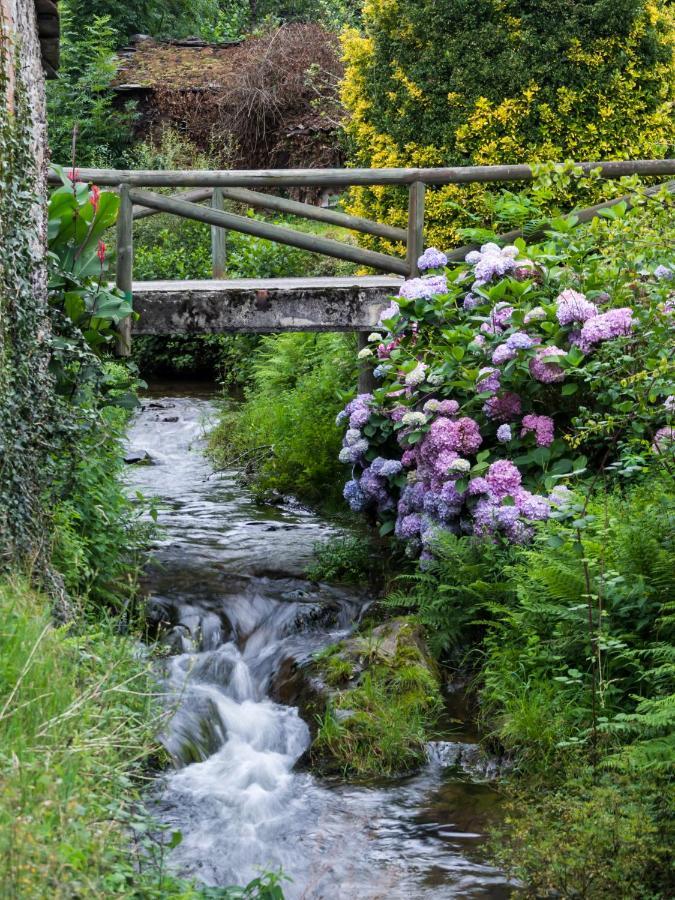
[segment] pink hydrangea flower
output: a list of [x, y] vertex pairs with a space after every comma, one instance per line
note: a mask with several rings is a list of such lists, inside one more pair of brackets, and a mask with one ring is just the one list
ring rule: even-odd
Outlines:
[[585, 322], [598, 314], [598, 310], [595, 304], [588, 300], [584, 294], [571, 289], [567, 289], [560, 293], [556, 299], [557, 307], [556, 315], [558, 320], [561, 325], [569, 325], [575, 322]]
[[500, 373], [498, 369], [491, 367], [486, 367], [479, 370], [476, 383], [476, 390], [480, 393], [490, 392], [495, 394], [500, 388]]
[[534, 432], [536, 440], [538, 446], [550, 446], [554, 439], [554, 421], [550, 416], [530, 414], [523, 417], [521, 433], [521, 437], [525, 437], [530, 432]]
[[501, 365], [515, 358], [517, 355], [516, 349], [512, 349], [506, 342], [496, 347], [492, 355], [492, 362], [496, 365]]
[[604, 313], [595, 316], [585, 322], [581, 330], [579, 343], [582, 349], [591, 347], [602, 342], [630, 334], [633, 326], [632, 318], [633, 310], [628, 307], [612, 309]]
[[545, 384], [556, 383], [562, 382], [565, 377], [565, 373], [561, 366], [554, 364], [542, 362], [544, 359], [552, 357], [561, 357], [565, 355], [565, 351], [555, 346], [550, 346], [538, 350], [535, 357], [530, 360], [529, 369], [533, 378]]

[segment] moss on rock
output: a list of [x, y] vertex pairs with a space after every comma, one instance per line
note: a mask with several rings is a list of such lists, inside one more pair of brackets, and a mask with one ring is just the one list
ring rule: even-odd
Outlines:
[[399, 617], [330, 647], [317, 656], [308, 673], [312, 679], [325, 685], [325, 708], [318, 718], [318, 727], [310, 752], [311, 766], [323, 773], [351, 773], [359, 776], [392, 775], [412, 771], [425, 760], [425, 745], [442, 706], [439, 676], [434, 662], [428, 652], [422, 628], [412, 617]]

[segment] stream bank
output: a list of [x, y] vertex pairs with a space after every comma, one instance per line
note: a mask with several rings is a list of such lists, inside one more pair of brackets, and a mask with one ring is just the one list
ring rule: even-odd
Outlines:
[[303, 577], [315, 543], [335, 533], [333, 525], [295, 504], [260, 507], [231, 471], [215, 475], [203, 453], [203, 434], [215, 410], [206, 392], [183, 395], [163, 389], [146, 399], [129, 432], [130, 451], [148, 453], [151, 464], [131, 468], [129, 486], [161, 500], [159, 522], [163, 529], [145, 576], [152, 618], [168, 649], [160, 672], [170, 703], [176, 709], [162, 737], [176, 767], [159, 776], [149, 801], [156, 815], [172, 831], [181, 831], [182, 841], [169, 855], [169, 866], [177, 873], [216, 886], [247, 882], [261, 871], [281, 867], [292, 880], [285, 888], [287, 898], [503, 898], [512, 894], [506, 879], [486, 862], [485, 834], [490, 824], [498, 818], [497, 797], [484, 772], [460, 765], [475, 753], [475, 739], [459, 733], [428, 747], [428, 761], [417, 773], [396, 779], [355, 783], [336, 778], [319, 779], [298, 764], [310, 746], [310, 729], [295, 707], [278, 702], [284, 692], [283, 671], [305, 667], [326, 647], [348, 639], [371, 599], [365, 591], [309, 582]]

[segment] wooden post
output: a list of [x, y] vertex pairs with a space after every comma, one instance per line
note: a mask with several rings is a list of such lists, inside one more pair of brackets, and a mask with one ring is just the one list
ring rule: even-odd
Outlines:
[[[224, 228], [212, 225], [211, 230], [212, 264], [213, 279], [223, 279], [225, 276], [226, 262], [226, 231]], [[224, 198], [223, 189], [217, 187], [213, 189], [211, 203], [212, 208], [220, 211], [224, 211]]]
[[[128, 299], [132, 300], [133, 256], [133, 205], [129, 195], [129, 186], [125, 184], [120, 184], [120, 203], [117, 222], [117, 246], [116, 287], [123, 292]], [[131, 316], [118, 323], [118, 336], [116, 344], [116, 355], [123, 357], [131, 356]]]
[[[359, 360], [358, 394], [372, 393], [376, 385], [373, 369], [370, 358]], [[369, 346], [368, 335], [366, 332], [357, 332], [357, 338], [358, 350], [360, 351]]]
[[419, 275], [417, 260], [424, 250], [424, 219], [425, 185], [422, 181], [415, 181], [410, 185], [409, 192], [407, 261], [409, 272], [409, 277], [415, 277]]

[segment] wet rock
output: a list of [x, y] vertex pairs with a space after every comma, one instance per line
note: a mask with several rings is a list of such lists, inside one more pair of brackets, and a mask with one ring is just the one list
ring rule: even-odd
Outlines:
[[458, 768], [467, 775], [487, 780], [494, 780], [508, 768], [506, 759], [489, 756], [478, 743], [455, 741], [430, 741], [426, 748], [428, 760], [431, 764], [444, 768]]
[[209, 698], [193, 697], [190, 709], [183, 708], [179, 710], [173, 720], [169, 731], [161, 735], [161, 739], [175, 766], [180, 768], [195, 762], [202, 762], [219, 750], [225, 742], [227, 736], [225, 727], [219, 714], [216, 704]]
[[147, 451], [143, 450], [132, 451], [124, 457], [124, 463], [131, 465], [154, 465], [155, 462]]
[[179, 417], [177, 416], [167, 416], [162, 418], [162, 421], [165, 422], [170, 423], [174, 423], [179, 421]]
[[302, 602], [310, 599], [312, 595], [308, 591], [301, 589], [294, 590], [282, 592], [279, 599], [290, 602]]
[[194, 644], [189, 631], [185, 626], [179, 624], [164, 632], [160, 638], [160, 642], [167, 647], [172, 653], [179, 654], [190, 652], [194, 649]]
[[291, 658], [287, 658], [283, 661], [274, 674], [270, 686], [270, 696], [273, 701], [288, 706], [298, 707], [301, 716], [308, 725], [312, 738], [316, 734], [318, 718], [324, 713], [330, 694], [330, 690], [326, 684], [312, 672], [314, 667], [313, 661], [302, 664]]

